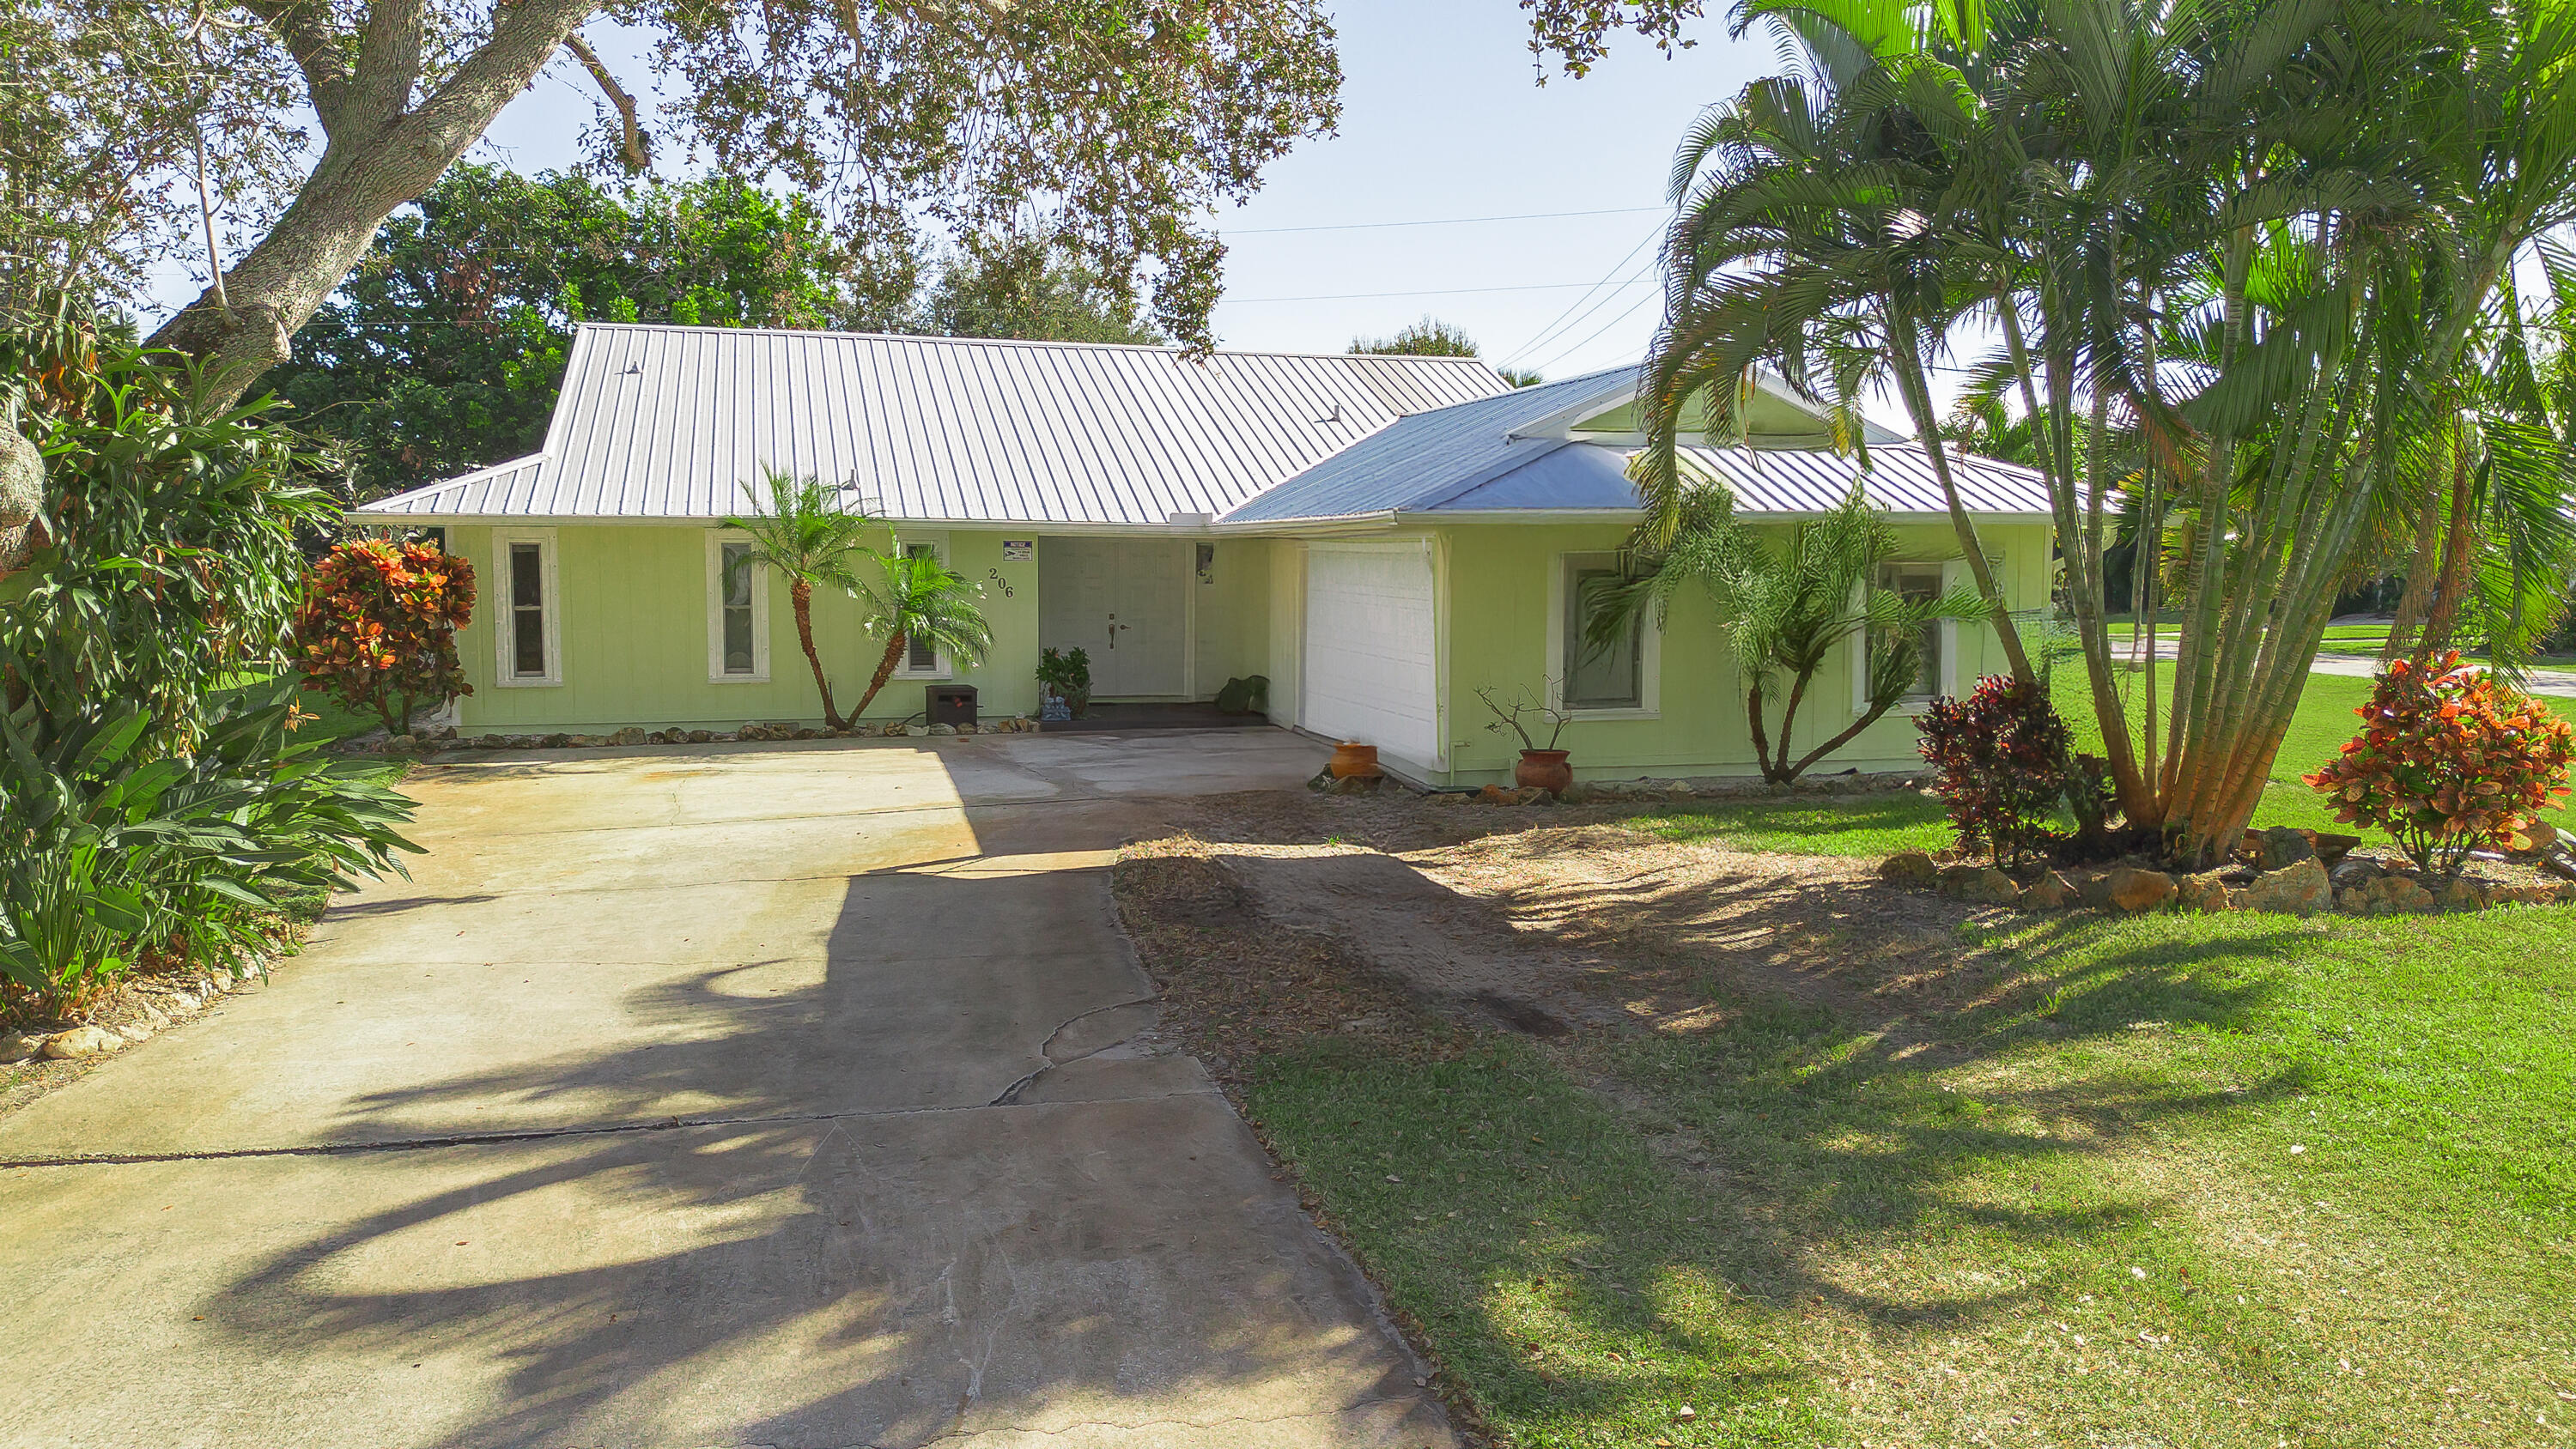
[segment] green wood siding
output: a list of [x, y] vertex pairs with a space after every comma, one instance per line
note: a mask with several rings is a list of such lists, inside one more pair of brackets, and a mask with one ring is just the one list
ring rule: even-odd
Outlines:
[[[799, 645], [785, 583], [767, 570], [769, 670], [767, 682], [716, 682], [710, 678], [706, 529], [698, 526], [560, 526], [555, 532], [561, 685], [497, 685], [493, 621], [506, 602], [506, 584], [490, 527], [451, 528], [450, 542], [477, 567], [480, 599], [473, 619], [459, 635], [460, 658], [475, 692], [461, 704], [462, 727], [470, 731], [608, 731], [624, 726], [730, 729], [751, 721], [821, 722], [820, 701]], [[958, 672], [956, 681], [978, 686], [982, 711], [998, 716], [1036, 711], [1036, 565], [1001, 559], [1002, 532], [911, 533], [906, 538], [944, 537], [949, 564], [986, 588], [983, 609], [996, 637], [993, 653], [981, 668]], [[814, 637], [841, 707], [854, 705], [882, 654], [882, 644], [863, 631], [859, 604], [829, 590], [813, 598]], [[890, 681], [867, 712], [870, 719], [897, 720], [922, 710], [924, 683], [900, 678]]]
[[[1560, 665], [1549, 657], [1550, 611], [1560, 597], [1554, 584], [1564, 554], [1616, 550], [1627, 535], [1624, 525], [1494, 524], [1449, 527], [1438, 531], [1442, 617], [1447, 621], [1446, 704], [1451, 780], [1470, 783], [1507, 778], [1520, 746], [1515, 736], [1485, 728], [1492, 718], [1475, 696], [1478, 686], [1542, 693]], [[1751, 773], [1755, 759], [1736, 669], [1721, 640], [1713, 604], [1696, 591], [1675, 601], [1660, 641], [1657, 708], [1651, 718], [1578, 717], [1562, 737], [1579, 775], [1589, 777]], [[2050, 563], [2049, 531], [2043, 526], [1987, 524], [1980, 533], [2004, 566], [2006, 595], [2018, 609], [2045, 606]], [[1893, 711], [1819, 769], [1896, 769], [1918, 764], [1910, 716]], [[1801, 713], [1800, 740], [1822, 740], [1851, 721], [1856, 657], [1820, 675]], [[1962, 624], [1958, 629], [1957, 686], [2006, 667], [1990, 627]], [[1944, 561], [1959, 556], [1954, 536], [1947, 526], [1900, 526], [1905, 557]]]

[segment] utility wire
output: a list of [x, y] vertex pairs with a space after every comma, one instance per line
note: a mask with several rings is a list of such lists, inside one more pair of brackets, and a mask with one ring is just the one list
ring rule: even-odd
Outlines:
[[1656, 300], [1656, 293], [1638, 299], [1581, 340], [1562, 350], [1543, 364], [1531, 370], [1541, 372], [1579, 351], [1631, 316], [1648, 301]]
[[1220, 226], [1218, 230], [1225, 236], [1299, 233], [1492, 223], [1531, 220], [1625, 215], [1665, 211], [1664, 207], [1633, 207], [1596, 210], [1352, 223], [1233, 229]]
[[[1579, 321], [1578, 310], [1583, 309], [1592, 294], [1588, 291], [1584, 297], [1579, 297], [1537, 334], [1506, 355], [1504, 361], [1509, 364], [1534, 351], [1565, 329]], [[1604, 287], [1633, 261], [1640, 252], [1662, 235], [1662, 228], [1658, 227], [1649, 231], [1634, 247], [1609, 269], [1595, 285], [1594, 291]]]

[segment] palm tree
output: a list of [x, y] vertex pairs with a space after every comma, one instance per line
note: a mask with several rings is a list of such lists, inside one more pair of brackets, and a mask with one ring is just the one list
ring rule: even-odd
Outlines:
[[[1975, 589], [1961, 586], [1929, 599], [1907, 599], [1879, 584], [1880, 565], [1898, 552], [1897, 532], [1857, 486], [1840, 506], [1792, 528], [1783, 548], [1774, 548], [1735, 515], [1733, 497], [1722, 484], [1693, 485], [1673, 500], [1671, 542], [1644, 558], [1638, 579], [1587, 602], [1586, 633], [1600, 644], [1614, 643], [1642, 609], [1668, 610], [1675, 595], [1694, 587], [1705, 590], [1717, 607], [1728, 646], [1745, 684], [1747, 717], [1762, 776], [1771, 783], [1787, 784], [1873, 725], [1917, 689], [1925, 660], [1922, 640], [1937, 621], [1983, 619], [1988, 606]], [[1800, 755], [1792, 751], [1798, 714], [1816, 677], [1855, 636], [1865, 641], [1865, 707], [1846, 728]], [[1779, 701], [1776, 743], [1769, 709]]]
[[[2131, 0], [1996, 0], [1996, 4], [1915, 6], [1876, 0], [1750, 0], [1738, 23], [1772, 16], [1805, 52], [1800, 78], [1759, 83], [1723, 119], [1707, 186], [1676, 226], [1665, 329], [1651, 367], [1650, 418], [1679, 419], [1678, 399], [1763, 360], [1797, 376], [1815, 356], [1854, 376], [1838, 349], [1874, 352], [1915, 411], [1919, 373], [1975, 306], [1992, 319], [2050, 491], [2086, 668], [2125, 816], [2195, 868], [2225, 856], [2250, 818], [2307, 677], [2338, 585], [2404, 465], [2434, 434], [2441, 386], [2461, 365], [2518, 257], [2576, 213], [2576, 0], [2492, 7], [2461, 0], [2255, 0], [2207, 6], [2140, 7]], [[2102, 546], [2108, 506], [2133, 472], [2151, 533], [2169, 525], [2188, 550], [2172, 571], [2183, 616], [2164, 739], [2129, 719], [2103, 624]], [[1669, 494], [1669, 436], [1651, 432], [1640, 482]]]
[[932, 553], [924, 552], [880, 557], [882, 582], [863, 591], [873, 613], [867, 626], [872, 634], [883, 634], [887, 641], [881, 660], [853, 714], [862, 715], [902, 661], [907, 650], [918, 645], [971, 666], [981, 663], [992, 647], [992, 635], [977, 603], [982, 590], [946, 567]]
[[877, 553], [868, 541], [882, 524], [864, 504], [854, 508], [843, 501], [846, 490], [829, 487], [812, 475], [798, 476], [776, 469], [764, 469], [767, 499], [756, 499], [754, 513], [726, 518], [723, 525], [749, 534], [753, 542], [752, 562], [776, 568], [787, 579], [799, 642], [813, 672], [828, 727], [844, 730], [849, 722], [836, 711], [831, 686], [813, 637], [811, 599], [817, 585], [833, 587], [858, 598], [866, 588], [852, 566], [854, 555]]
[[[1649, 439], [1635, 470], [1649, 506], [1648, 543], [1670, 533], [1680, 492], [1698, 481], [1682, 477], [1677, 441], [1693, 404], [1712, 443], [1735, 432], [1744, 380], [1757, 363], [1770, 365], [1803, 394], [1831, 401], [1842, 421], [1852, 421], [1853, 399], [1879, 379], [1891, 384], [1906, 407], [1995, 632], [2017, 680], [2036, 679], [1974, 523], [1957, 489], [1928, 380], [1956, 314], [1974, 300], [1957, 279], [1981, 260], [1981, 238], [1956, 217], [1980, 187], [1953, 174], [1938, 132], [1975, 127], [1975, 119], [1925, 69], [1852, 63], [1848, 47], [1817, 51], [1808, 74], [1757, 82], [1730, 105], [1713, 107], [1696, 122], [1674, 161], [1670, 191], [1678, 212], [1667, 245], [1667, 315], [1649, 360], [1642, 395]], [[1839, 429], [1865, 457], [1857, 426]]]

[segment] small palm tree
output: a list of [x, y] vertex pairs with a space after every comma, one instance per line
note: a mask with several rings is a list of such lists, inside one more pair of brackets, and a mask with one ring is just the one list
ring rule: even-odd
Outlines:
[[[1922, 672], [1924, 635], [1937, 620], [1983, 620], [1989, 608], [1977, 590], [1962, 586], [1932, 598], [1908, 599], [1878, 584], [1880, 565], [1895, 556], [1898, 538], [1884, 515], [1856, 487], [1840, 506], [1793, 528], [1783, 548], [1774, 549], [1735, 515], [1733, 498], [1722, 485], [1710, 482], [1689, 487], [1673, 500], [1671, 541], [1647, 556], [1635, 582], [1586, 601], [1588, 636], [1603, 644], [1619, 638], [1644, 606], [1667, 609], [1675, 592], [1697, 585], [1714, 600], [1744, 685], [1750, 730], [1764, 780], [1785, 785], [1855, 738], [1909, 696]], [[1867, 672], [1863, 707], [1848, 726], [1800, 756], [1791, 753], [1798, 715], [1816, 678], [1855, 637], [1865, 652]], [[1779, 700], [1776, 745], [1769, 709]]]
[[907, 649], [918, 643], [971, 666], [982, 662], [993, 644], [990, 628], [977, 603], [982, 590], [926, 552], [911, 556], [881, 556], [882, 582], [863, 591], [875, 613], [868, 623], [869, 632], [883, 634], [888, 641], [878, 666], [854, 712], [862, 715], [899, 665]]
[[827, 725], [838, 730], [849, 723], [835, 708], [832, 690], [812, 634], [811, 600], [816, 585], [830, 586], [858, 598], [867, 588], [852, 567], [853, 555], [878, 553], [866, 540], [879, 525], [876, 515], [863, 504], [854, 508], [843, 501], [843, 490], [828, 487], [813, 475], [798, 476], [774, 469], [764, 469], [767, 499], [758, 499], [752, 514], [725, 518], [724, 525], [752, 536], [752, 560], [776, 568], [787, 578], [799, 642], [813, 672]]

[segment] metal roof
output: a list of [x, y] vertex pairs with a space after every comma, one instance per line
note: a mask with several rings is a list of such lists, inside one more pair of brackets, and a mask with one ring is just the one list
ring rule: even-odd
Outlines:
[[1519, 389], [1401, 419], [1231, 511], [1221, 520], [1230, 524], [1339, 518], [1429, 509], [1571, 444], [1561, 435], [1524, 432], [1615, 406], [1635, 390], [1635, 368], [1623, 367]]
[[1164, 348], [700, 327], [585, 324], [578, 328], [542, 452], [352, 510], [358, 517], [716, 519], [751, 506], [743, 487], [769, 466], [846, 483], [895, 521], [1162, 525], [1189, 515], [1220, 515], [1406, 416], [1508, 391], [1501, 378], [1475, 359], [1221, 352], [1196, 360]]
[[[1413, 513], [1627, 512], [1639, 508], [1639, 495], [1625, 473], [1634, 448], [1541, 433], [1625, 400], [1635, 370], [1623, 368], [1517, 391], [1403, 419], [1236, 509], [1221, 520], [1228, 524], [1314, 522]], [[1769, 447], [1683, 448], [1688, 463], [1726, 483], [1747, 515], [1814, 513], [1839, 505], [1858, 480], [1871, 503], [1897, 514], [1939, 514], [1947, 510], [1932, 466], [1913, 443], [1900, 441], [1869, 448], [1866, 461], [1827, 450]], [[1953, 462], [1952, 475], [1970, 512], [1994, 515], [2046, 515], [2051, 507], [2043, 475], [2014, 465], [1972, 455]]]

